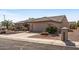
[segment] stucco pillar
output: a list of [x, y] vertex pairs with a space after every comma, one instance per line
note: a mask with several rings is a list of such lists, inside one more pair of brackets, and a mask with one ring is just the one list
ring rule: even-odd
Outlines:
[[67, 27], [63, 27], [61, 30], [61, 40], [64, 41], [68, 40], [68, 28]]

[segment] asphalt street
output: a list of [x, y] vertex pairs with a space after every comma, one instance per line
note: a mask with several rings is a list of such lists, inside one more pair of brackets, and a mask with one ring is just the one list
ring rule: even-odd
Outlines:
[[79, 50], [79, 48], [69, 47], [59, 46], [46, 44], [36, 43], [23, 41], [12, 40], [6, 39], [0, 39], [0, 50]]

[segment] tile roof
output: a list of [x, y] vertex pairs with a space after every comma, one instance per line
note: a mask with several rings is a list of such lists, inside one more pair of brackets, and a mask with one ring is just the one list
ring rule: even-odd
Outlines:
[[35, 22], [44, 21], [53, 21], [58, 22], [62, 22], [63, 18], [67, 16], [63, 15], [59, 15], [61, 16], [57, 16], [47, 17], [38, 18], [34, 19], [36, 18], [31, 18], [27, 20], [18, 22], [19, 23], [31, 22]]

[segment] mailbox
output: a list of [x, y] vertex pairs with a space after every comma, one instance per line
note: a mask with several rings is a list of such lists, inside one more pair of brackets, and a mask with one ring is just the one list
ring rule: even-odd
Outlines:
[[61, 30], [61, 40], [64, 41], [68, 40], [68, 28], [67, 27], [63, 27]]

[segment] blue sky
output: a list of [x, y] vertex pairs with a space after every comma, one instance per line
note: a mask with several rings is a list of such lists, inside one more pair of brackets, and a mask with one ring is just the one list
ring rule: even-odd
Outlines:
[[0, 21], [4, 20], [3, 15], [5, 15], [5, 18], [11, 20], [13, 20], [13, 22], [16, 22], [28, 19], [29, 18], [37, 18], [44, 17], [48, 16], [46, 17], [52, 16], [65, 15], [67, 16], [68, 21], [75, 21], [79, 20], [79, 9], [0, 9]]

